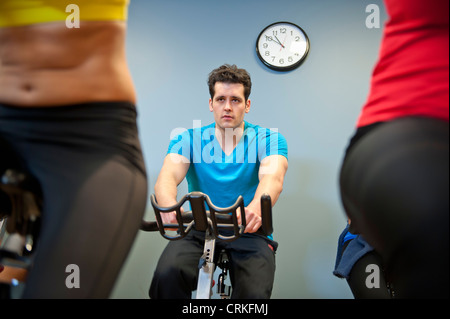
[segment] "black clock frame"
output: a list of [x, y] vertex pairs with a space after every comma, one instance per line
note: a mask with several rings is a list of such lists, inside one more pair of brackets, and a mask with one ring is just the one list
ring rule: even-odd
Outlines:
[[[279, 21], [281, 22], [276, 22], [271, 24], [262, 30], [258, 37], [257, 36], [256, 45], [256, 49], [257, 55], [260, 60], [264, 65], [273, 70], [282, 72], [291, 71], [298, 68], [299, 66], [303, 64], [309, 54], [310, 48], [310, 41], [308, 36], [306, 32], [299, 26], [291, 22], [283, 21]], [[299, 61], [294, 64], [290, 66], [284, 67], [279, 67], [271, 64], [264, 59], [261, 54], [258, 46], [259, 42], [260, 39], [266, 30], [277, 24], [289, 24], [299, 29], [304, 34], [307, 44], [306, 50], [304, 55]]]

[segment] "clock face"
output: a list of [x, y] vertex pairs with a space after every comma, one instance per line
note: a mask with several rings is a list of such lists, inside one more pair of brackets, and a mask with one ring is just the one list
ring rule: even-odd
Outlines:
[[309, 52], [310, 45], [308, 37], [302, 28], [292, 23], [286, 22], [278, 22], [269, 26], [262, 31], [257, 40], [256, 49], [258, 56], [265, 65], [273, 70], [282, 71], [290, 71], [300, 66], [307, 56]]

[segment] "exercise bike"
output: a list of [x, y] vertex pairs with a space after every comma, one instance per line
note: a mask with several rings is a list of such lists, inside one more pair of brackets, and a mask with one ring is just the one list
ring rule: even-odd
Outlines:
[[[162, 207], [158, 206], [155, 195], [151, 195], [151, 203], [155, 213], [156, 221], [149, 222], [145, 221], [142, 222], [141, 230], [149, 232], [154, 231], [159, 231], [162, 236], [168, 240], [181, 240], [193, 229], [200, 231], [205, 232], [205, 241], [203, 253], [199, 261], [199, 269], [196, 299], [211, 299], [214, 284], [213, 277], [216, 267], [214, 260], [216, 239], [229, 242], [238, 239], [244, 232], [246, 225], [245, 213], [241, 214], [241, 224], [239, 224], [237, 213], [239, 207], [241, 212], [245, 212], [243, 197], [239, 196], [235, 203], [229, 207], [223, 208], [215, 206], [211, 201], [208, 195], [200, 192], [191, 192], [183, 197], [178, 203], [170, 207]], [[222, 299], [229, 299], [231, 295], [231, 287], [225, 284], [229, 269], [229, 262], [226, 251], [224, 250], [219, 252], [219, 257], [217, 265], [222, 271], [218, 279], [217, 292]], [[261, 198], [262, 231], [264, 235], [269, 236], [273, 232], [271, 199], [269, 195], [263, 195]], [[163, 224], [161, 214], [176, 212], [177, 220], [178, 224]], [[189, 201], [192, 211], [181, 213], [181, 208], [186, 201]], [[168, 229], [176, 229], [175, 234], [169, 234]], [[220, 233], [225, 230], [230, 234], [224, 235]]]
[[0, 299], [8, 299], [20, 296], [25, 284], [25, 278], [32, 265], [32, 255], [36, 249], [40, 229], [40, 225], [42, 206], [42, 195], [39, 185], [36, 180], [29, 175], [21, 171], [13, 169], [7, 169], [0, 178], [0, 280]]

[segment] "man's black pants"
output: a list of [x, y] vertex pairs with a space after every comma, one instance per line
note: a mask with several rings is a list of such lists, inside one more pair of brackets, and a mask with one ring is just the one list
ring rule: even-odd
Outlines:
[[[245, 234], [233, 242], [224, 242], [216, 239], [215, 257], [217, 258], [222, 248], [227, 251], [230, 262], [230, 278], [233, 289], [231, 299], [266, 299], [270, 298], [273, 286], [275, 269], [275, 252], [278, 244], [264, 236], [256, 234]], [[205, 233], [193, 230], [183, 239], [169, 242], [162, 254], [156, 268], [149, 292], [150, 299], [189, 299], [197, 286], [199, 261], [203, 253]]]

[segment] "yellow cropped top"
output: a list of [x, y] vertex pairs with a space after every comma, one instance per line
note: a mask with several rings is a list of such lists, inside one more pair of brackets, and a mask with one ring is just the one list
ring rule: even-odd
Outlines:
[[128, 11], [128, 7], [130, 0], [0, 0], [0, 27], [24, 26], [42, 23], [65, 21], [71, 14], [75, 12], [70, 5], [77, 5], [80, 10], [77, 10], [81, 21], [112, 21], [116, 20], [123, 21], [127, 21]]

